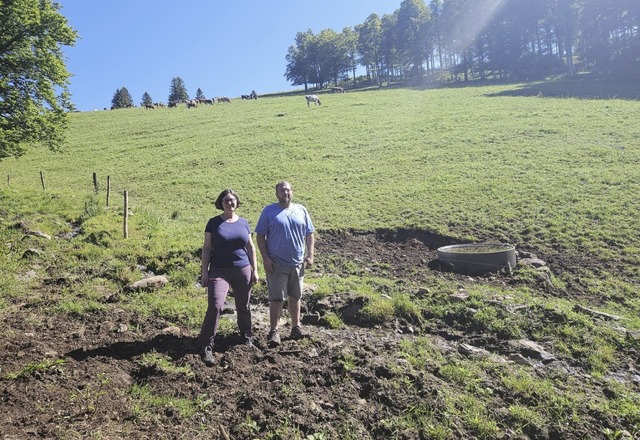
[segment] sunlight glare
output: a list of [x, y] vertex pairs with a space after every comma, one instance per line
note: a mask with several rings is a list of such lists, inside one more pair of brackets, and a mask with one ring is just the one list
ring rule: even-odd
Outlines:
[[485, 0], [483, 1], [476, 1], [470, 2], [469, 8], [459, 17], [459, 21], [454, 28], [462, 30], [459, 37], [461, 45], [466, 49], [472, 44], [478, 35], [482, 33], [487, 25], [492, 19], [496, 12], [500, 10], [507, 0]]

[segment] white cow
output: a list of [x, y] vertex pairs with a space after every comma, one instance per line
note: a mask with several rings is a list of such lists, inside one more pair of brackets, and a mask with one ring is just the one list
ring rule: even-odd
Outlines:
[[314, 94], [315, 95], [306, 95], [307, 106], [308, 105], [309, 107], [311, 102], [312, 104], [312, 102], [318, 105], [321, 105], [321, 103], [318, 96]]

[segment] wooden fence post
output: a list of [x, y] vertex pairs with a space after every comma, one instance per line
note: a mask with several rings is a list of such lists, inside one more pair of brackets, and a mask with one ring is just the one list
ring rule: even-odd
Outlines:
[[123, 227], [124, 239], [128, 238], [128, 191], [124, 191], [124, 220]]
[[110, 201], [110, 189], [111, 187], [110, 176], [107, 176], [107, 180], [106, 199], [106, 206], [109, 207]]
[[40, 171], [41, 184], [42, 184], [43, 191], [46, 191], [46, 187], [45, 184], [44, 175], [42, 171]]
[[98, 193], [99, 191], [99, 187], [97, 177], [97, 175], [94, 171], [93, 175], [93, 179], [94, 187], [95, 192]]

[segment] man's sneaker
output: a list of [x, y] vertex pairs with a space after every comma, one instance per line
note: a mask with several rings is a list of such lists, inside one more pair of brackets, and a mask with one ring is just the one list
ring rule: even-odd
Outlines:
[[249, 337], [248, 337], [244, 339], [242, 345], [247, 348], [251, 349], [255, 349], [259, 348], [254, 344], [254, 342], [253, 338]]
[[281, 341], [280, 336], [277, 329], [274, 329], [269, 332], [267, 340], [269, 348], [270, 347], [275, 347], [281, 344]]
[[303, 332], [300, 326], [296, 326], [292, 328], [290, 336], [291, 339], [298, 340], [302, 339], [308, 336], [307, 334]]
[[213, 354], [213, 349], [210, 345], [206, 345], [202, 350], [200, 355], [202, 360], [205, 364], [206, 366], [211, 367], [215, 365], [215, 358]]

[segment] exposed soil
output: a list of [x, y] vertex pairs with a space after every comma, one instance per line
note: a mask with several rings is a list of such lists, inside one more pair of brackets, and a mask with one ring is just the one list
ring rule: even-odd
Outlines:
[[[45, 438], [225, 438], [240, 439], [263, 438], [265, 431], [287, 439], [287, 429], [294, 427], [307, 435], [323, 432], [326, 438], [340, 438], [347, 431], [355, 438], [427, 438], [426, 433], [398, 432], [386, 427], [384, 419], [400, 414], [422, 400], [430, 400], [434, 409], [442, 404], [437, 393], [442, 380], [435, 371], [403, 373], [403, 359], [388, 360], [402, 340], [419, 334], [431, 337], [445, 355], [460, 356], [459, 344], [468, 342], [505, 358], [516, 351], [505, 341], [488, 338], [469, 329], [435, 325], [416, 327], [416, 323], [398, 321], [381, 325], [361, 321], [362, 297], [335, 296], [319, 304], [305, 304], [307, 340], [289, 341], [287, 324], [280, 348], [266, 348], [268, 312], [262, 293], [254, 296], [253, 312], [257, 348], [244, 347], [236, 335], [220, 336], [215, 347], [217, 365], [208, 369], [200, 360], [194, 333], [158, 319], [138, 317], [119, 308], [118, 299], [106, 291], [104, 300], [107, 310], [85, 316], [45, 315], [33, 302], [14, 302], [0, 324], [0, 362], [3, 375], [22, 371], [26, 366], [51, 361], [47, 368], [35, 368], [14, 379], [0, 381], [1, 436], [5, 439]], [[348, 234], [324, 233], [318, 238], [316, 276], [343, 276], [357, 271], [369, 275], [381, 275], [420, 293], [421, 283], [434, 275], [467, 283], [470, 277], [432, 270], [437, 247], [452, 243], [441, 237], [417, 235], [408, 231], [391, 234], [354, 232]], [[190, 399], [199, 403], [199, 410], [186, 416], [177, 404], [159, 402], [155, 411], [135, 401], [149, 402], [128, 391], [133, 388], [152, 391], [153, 395]], [[587, 438], [591, 432], [578, 432], [567, 427], [565, 432], [556, 428], [525, 433], [503, 429], [503, 438]], [[349, 324], [344, 329], [332, 330], [318, 324], [313, 317], [323, 307], [335, 311]], [[172, 368], [142, 361], [151, 352], [167, 358]], [[406, 373], [413, 390], [392, 387], [392, 379]], [[505, 286], [510, 280], [505, 276], [491, 276], [473, 281]], [[55, 301], [54, 293], [42, 289], [39, 304]], [[606, 421], [593, 419], [591, 428], [606, 426]], [[540, 376], [551, 366], [537, 361]], [[496, 395], [497, 410], [509, 397]], [[453, 436], [468, 438], [462, 430]], [[554, 364], [570, 368], [560, 360]]]

